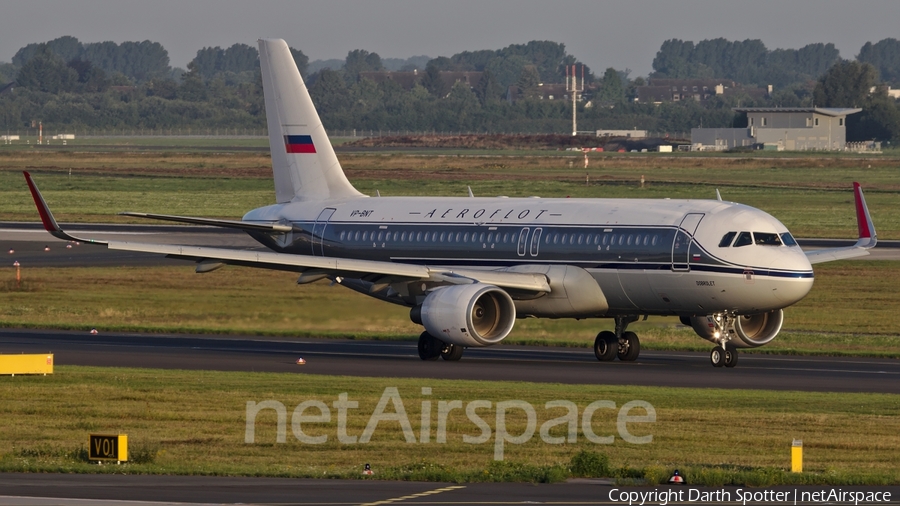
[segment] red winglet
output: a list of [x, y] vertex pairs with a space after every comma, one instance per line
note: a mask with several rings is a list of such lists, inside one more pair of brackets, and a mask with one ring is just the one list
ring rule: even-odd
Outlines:
[[27, 171], [23, 171], [27, 183], [40, 216], [45, 230], [52, 233], [61, 231], [48, 207], [31, 176]]
[[25, 178], [42, 221], [45, 230], [55, 237], [63, 240], [72, 241], [77, 241], [96, 244], [106, 244], [106, 241], [102, 241], [90, 239], [79, 238], [68, 234], [59, 226], [52, 214], [47, 204], [33, 180], [31, 176], [27, 171], [23, 171]]
[[871, 219], [860, 184], [857, 182], [853, 183], [859, 235], [859, 239], [872, 239], [875, 235], [874, 226]]

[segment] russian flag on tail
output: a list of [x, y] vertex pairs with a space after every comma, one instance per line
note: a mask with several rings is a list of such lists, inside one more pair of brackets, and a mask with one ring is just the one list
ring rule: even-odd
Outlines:
[[291, 154], [300, 153], [316, 153], [316, 149], [310, 135], [284, 135], [286, 152]]

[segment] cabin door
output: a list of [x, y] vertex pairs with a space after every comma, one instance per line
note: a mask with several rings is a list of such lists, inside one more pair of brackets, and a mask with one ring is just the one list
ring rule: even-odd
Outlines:
[[313, 227], [311, 240], [312, 250], [312, 256], [325, 256], [323, 243], [328, 221], [336, 210], [335, 208], [326, 208], [321, 211]]
[[690, 213], [685, 215], [681, 222], [679, 229], [676, 232], [672, 248], [672, 271], [690, 271], [690, 246], [697, 228], [704, 215], [703, 213]]

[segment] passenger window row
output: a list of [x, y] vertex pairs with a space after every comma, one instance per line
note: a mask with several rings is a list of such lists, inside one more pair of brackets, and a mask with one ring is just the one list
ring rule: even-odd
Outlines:
[[[339, 237], [340, 241], [367, 243], [373, 242], [428, 243], [474, 243], [515, 244], [521, 232], [462, 232], [412, 231], [362, 230], [348, 230], [340, 232]], [[582, 233], [565, 233], [553, 232], [544, 234], [544, 244], [612, 246], [655, 246], [659, 244], [660, 238], [658, 234], [648, 234], [604, 233], [600, 234]]]
[[372, 231], [351, 230], [341, 232], [339, 236], [340, 241], [359, 242], [397, 242], [440, 243], [444, 242], [469, 243], [515, 243], [518, 233], [502, 232], [469, 232], [405, 231], [388, 231], [384, 230]]
[[741, 231], [743, 232], [730, 231], [723, 236], [718, 246], [721, 248], [732, 247], [741, 247], [755, 244], [766, 246], [797, 246], [796, 240], [788, 233], [776, 234], [778, 233], [751, 232]]
[[659, 236], [655, 234], [617, 234], [613, 233], [595, 234], [558, 233], [557, 232], [545, 234], [545, 244], [593, 245], [604, 246], [624, 245], [645, 246], [651, 245], [656, 246], [659, 241]]

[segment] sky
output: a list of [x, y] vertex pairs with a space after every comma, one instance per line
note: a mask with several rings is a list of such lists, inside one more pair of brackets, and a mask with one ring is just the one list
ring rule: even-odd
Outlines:
[[738, 2], [725, 0], [616, 1], [584, 0], [367, 0], [288, 1], [282, 0], [73, 0], [0, 0], [0, 62], [9, 62], [18, 49], [31, 42], [43, 42], [68, 34], [83, 42], [152, 40], [168, 49], [171, 65], [184, 68], [202, 46], [229, 46], [238, 42], [254, 45], [257, 38], [282, 38], [312, 59], [345, 58], [349, 50], [362, 49], [378, 53], [383, 58], [405, 58], [416, 55], [447, 56], [466, 50], [494, 49], [538, 39], [564, 43], [567, 51], [599, 73], [609, 67], [631, 70], [631, 78], [652, 73], [652, 61], [662, 42], [672, 38], [695, 41], [720, 37], [730, 40], [761, 39], [767, 48], [797, 48], [815, 42], [834, 42], [843, 58], [853, 58], [865, 42], [900, 37], [900, 2], [893, 0], [755, 0]]

